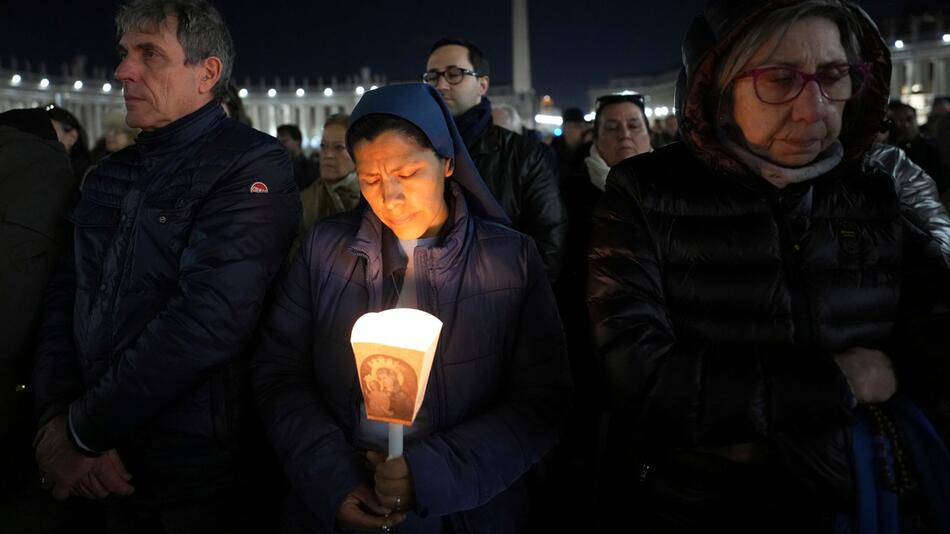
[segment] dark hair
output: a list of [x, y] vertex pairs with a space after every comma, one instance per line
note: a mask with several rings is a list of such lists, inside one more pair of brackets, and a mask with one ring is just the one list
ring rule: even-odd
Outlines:
[[84, 129], [76, 117], [69, 111], [50, 103], [45, 109], [48, 117], [61, 125], [65, 132], [77, 131], [77, 140], [70, 151], [69, 155], [75, 172], [82, 173], [89, 165], [91, 161], [87, 137]]
[[584, 117], [582, 109], [575, 107], [565, 109], [562, 113], [562, 123], [572, 122], [585, 123], [587, 122]]
[[392, 132], [410, 138], [420, 146], [435, 152], [435, 148], [425, 133], [410, 121], [394, 115], [382, 113], [372, 113], [360, 118], [349, 126], [346, 135], [346, 145], [351, 158], [355, 159], [353, 152], [354, 146], [360, 141], [371, 141], [385, 132]]
[[222, 104], [225, 106], [230, 117], [248, 126], [253, 126], [251, 119], [247, 114], [237, 88], [233, 84], [229, 84], [225, 95], [222, 100]]
[[909, 105], [898, 100], [888, 102], [888, 109], [893, 112], [900, 111], [909, 111], [916, 114], [917, 110], [913, 107]]
[[601, 113], [604, 108], [612, 105], [624, 103], [633, 103], [640, 111], [649, 135], [651, 132], [650, 125], [645, 112], [645, 97], [641, 94], [610, 94], [597, 97], [595, 107], [595, 115], [593, 127], [594, 138], [598, 138], [599, 127], [601, 119]]
[[335, 113], [327, 117], [324, 123], [323, 127], [325, 128], [331, 126], [341, 126], [345, 129], [347, 128], [349, 120], [350, 115], [343, 113]]
[[302, 133], [298, 126], [291, 124], [285, 124], [277, 127], [277, 131], [278, 135], [282, 134], [286, 134], [290, 136], [293, 140], [297, 141], [298, 143], [302, 141]]
[[210, 57], [217, 57], [221, 62], [221, 77], [213, 89], [214, 95], [220, 99], [226, 96], [235, 56], [233, 40], [227, 27], [219, 12], [205, 0], [133, 0], [120, 8], [115, 19], [118, 37], [130, 30], [142, 29], [159, 24], [170, 16], [177, 17], [177, 38], [185, 53], [185, 64], [192, 65]]
[[445, 46], [452, 45], [457, 45], [466, 48], [468, 52], [468, 58], [477, 76], [490, 76], [490, 64], [487, 56], [478, 45], [465, 39], [453, 37], [443, 37], [434, 43], [430, 50], [430, 55], [438, 49]]

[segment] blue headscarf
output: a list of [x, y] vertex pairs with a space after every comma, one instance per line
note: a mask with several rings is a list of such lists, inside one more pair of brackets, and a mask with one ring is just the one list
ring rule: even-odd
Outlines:
[[371, 114], [389, 114], [405, 119], [423, 131], [439, 156], [454, 159], [454, 171], [451, 177], [463, 190], [470, 212], [482, 218], [510, 226], [510, 220], [490, 191], [476, 168], [456, 127], [451, 113], [437, 91], [427, 84], [417, 83], [385, 86], [365, 93], [352, 112], [350, 118], [351, 125], [361, 118]]

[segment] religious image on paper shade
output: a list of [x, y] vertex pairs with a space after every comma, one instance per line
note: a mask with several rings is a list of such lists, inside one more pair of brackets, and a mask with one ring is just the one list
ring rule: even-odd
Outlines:
[[360, 366], [359, 372], [368, 418], [404, 424], [411, 424], [416, 401], [418, 377], [413, 368], [400, 358], [378, 353], [365, 358]]

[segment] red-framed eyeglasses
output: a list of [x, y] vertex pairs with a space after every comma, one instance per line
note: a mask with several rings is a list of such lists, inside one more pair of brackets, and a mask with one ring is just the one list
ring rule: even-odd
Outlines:
[[754, 90], [760, 101], [767, 104], [784, 104], [797, 98], [801, 93], [808, 82], [815, 81], [824, 97], [830, 101], [837, 102], [846, 101], [858, 95], [871, 75], [871, 63], [855, 63], [826, 66], [811, 74], [786, 66], [770, 66], [747, 70], [739, 74], [736, 79], [752, 77]]

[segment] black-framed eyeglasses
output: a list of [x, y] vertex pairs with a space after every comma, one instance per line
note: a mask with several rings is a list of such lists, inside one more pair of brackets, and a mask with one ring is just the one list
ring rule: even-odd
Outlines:
[[465, 75], [470, 75], [477, 78], [479, 75], [476, 71], [453, 66], [441, 71], [431, 70], [423, 74], [422, 77], [423, 81], [431, 85], [436, 85], [440, 76], [444, 77], [449, 84], [454, 85], [461, 83]]
[[806, 84], [811, 81], [816, 82], [823, 97], [832, 102], [840, 102], [849, 100], [859, 94], [870, 77], [871, 71], [871, 63], [858, 63], [834, 65], [822, 68], [811, 74], [786, 66], [775, 66], [752, 69], [739, 74], [736, 79], [751, 77], [756, 96], [764, 103], [776, 105], [786, 103], [796, 99], [802, 92]]

